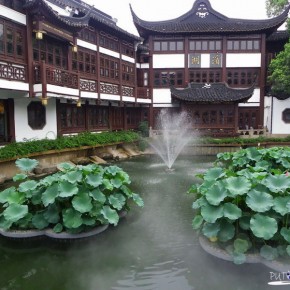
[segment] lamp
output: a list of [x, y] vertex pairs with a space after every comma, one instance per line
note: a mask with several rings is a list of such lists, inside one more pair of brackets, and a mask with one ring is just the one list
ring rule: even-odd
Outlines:
[[36, 33], [35, 36], [37, 40], [42, 40], [43, 38], [43, 32], [39, 30], [34, 32]]
[[80, 99], [78, 99], [76, 105], [78, 106], [76, 107], [81, 107], [82, 104]]
[[72, 48], [72, 52], [77, 53], [78, 49], [77, 45], [73, 45]]
[[41, 100], [43, 106], [46, 106], [48, 103], [48, 98], [44, 97], [42, 97]]

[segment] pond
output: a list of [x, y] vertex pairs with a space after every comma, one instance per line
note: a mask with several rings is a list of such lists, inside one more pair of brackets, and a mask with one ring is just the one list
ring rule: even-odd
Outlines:
[[71, 242], [67, 243], [44, 239], [32, 241], [19, 241], [0, 239], [0, 259], [1, 263], [0, 280], [0, 290], [12, 289], [71, 290], [134, 290], [208, 290], [213, 289], [217, 290], [232, 289], [242, 290], [269, 289], [273, 287], [268, 285], [271, 269], [259, 264], [250, 264], [237, 266], [230, 262], [220, 260], [204, 252], [199, 244], [197, 235], [192, 229], [191, 224], [193, 216], [193, 211], [191, 207], [193, 197], [185, 194], [192, 183], [197, 181], [194, 175], [212, 166], [213, 157], [182, 156], [174, 164], [174, 171], [170, 172], [166, 171], [164, 166], [156, 156], [144, 156], [130, 159], [117, 163], [130, 175], [132, 182], [132, 188], [143, 197], [145, 204], [144, 208], [133, 207], [129, 214], [123, 219], [117, 227], [111, 227], [100, 235], [86, 240]]

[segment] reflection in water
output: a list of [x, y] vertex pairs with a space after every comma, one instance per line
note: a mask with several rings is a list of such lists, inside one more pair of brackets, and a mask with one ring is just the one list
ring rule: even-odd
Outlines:
[[191, 225], [193, 214], [191, 207], [193, 197], [185, 194], [191, 184], [196, 181], [195, 174], [202, 171], [211, 166], [212, 158], [200, 157], [181, 157], [174, 164], [174, 172], [166, 173], [165, 165], [159, 164], [156, 157], [139, 157], [117, 164], [130, 174], [134, 191], [141, 194], [145, 203], [144, 209], [133, 207], [131, 212], [121, 222], [117, 227], [112, 227], [98, 236], [85, 240], [68, 243], [49, 240], [39, 240], [28, 242], [13, 241], [0, 239], [0, 260], [1, 264], [0, 279], [0, 290], [16, 289], [27, 290], [123, 290], [127, 289], [144, 290], [254, 290], [273, 289], [266, 284], [269, 280], [269, 269], [260, 265], [246, 265], [236, 266], [230, 262], [222, 261], [209, 255], [202, 250], [198, 242], [196, 233], [192, 230]]

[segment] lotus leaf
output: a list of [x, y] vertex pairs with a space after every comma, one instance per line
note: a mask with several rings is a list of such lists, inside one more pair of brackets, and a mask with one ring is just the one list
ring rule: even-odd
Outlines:
[[265, 192], [252, 189], [247, 195], [246, 199], [246, 203], [250, 209], [251, 208], [253, 211], [260, 212], [265, 212], [269, 210], [273, 205], [273, 197], [269, 194]]
[[194, 209], [198, 209], [202, 207], [203, 206], [207, 205], [208, 203], [206, 199], [204, 199], [206, 198], [202, 196], [201, 198], [200, 196], [200, 198], [193, 202], [192, 207]]
[[215, 221], [223, 216], [223, 206], [213, 206], [208, 204], [202, 207], [201, 208], [201, 215], [203, 216], [204, 220], [210, 223], [214, 223]]
[[246, 255], [243, 253], [238, 252], [234, 252], [233, 255], [233, 262], [237, 265], [238, 265], [242, 264], [246, 262]]
[[204, 180], [209, 181], [214, 181], [223, 176], [224, 174], [224, 169], [219, 167], [216, 167], [209, 169], [204, 176]]
[[260, 251], [260, 255], [267, 260], [271, 260], [269, 261], [276, 259], [279, 255], [279, 254], [277, 249], [272, 247], [268, 245], [265, 245], [261, 247]]
[[101, 209], [101, 213], [103, 216], [108, 222], [108, 223], [113, 224], [116, 226], [119, 220], [119, 216], [116, 210], [112, 209], [108, 206], [104, 206], [102, 210]]
[[26, 192], [32, 190], [34, 190], [37, 186], [37, 182], [33, 180], [30, 180], [26, 181], [20, 184], [18, 188], [19, 191], [22, 192]]
[[225, 217], [231, 220], [235, 220], [239, 219], [242, 215], [242, 212], [240, 208], [234, 204], [230, 203], [225, 203], [224, 205], [224, 209], [223, 213], [224, 217]]
[[226, 242], [230, 240], [234, 237], [235, 233], [235, 228], [233, 224], [226, 220], [221, 220], [220, 225], [220, 231], [218, 233], [218, 240], [222, 242]]
[[290, 229], [288, 229], [284, 227], [283, 227], [280, 232], [284, 239], [290, 244]]
[[102, 183], [105, 188], [106, 189], [110, 191], [111, 191], [115, 188], [114, 187], [110, 181], [109, 179], [103, 179]]
[[121, 194], [112, 194], [114, 195], [110, 195], [108, 199], [109, 203], [113, 206], [112, 207], [118, 210], [121, 210], [125, 204], [126, 200], [124, 196]]
[[45, 207], [49, 205], [50, 204], [54, 203], [56, 198], [58, 195], [58, 184], [54, 184], [50, 186], [44, 191], [44, 192], [41, 198], [43, 203]]
[[0, 203], [4, 204], [8, 202], [8, 199], [11, 194], [13, 194], [13, 192], [16, 192], [16, 188], [15, 187], [11, 187], [4, 190], [5, 191], [0, 192]]
[[121, 170], [118, 166], [110, 166], [106, 168], [106, 172], [107, 172], [114, 176]]
[[27, 205], [23, 205], [15, 204], [14, 203], [10, 205], [3, 211], [3, 215], [7, 221], [16, 222], [22, 218], [27, 214], [28, 214], [28, 207]]
[[7, 202], [10, 204], [14, 203], [18, 204], [22, 204], [26, 200], [25, 195], [24, 193], [16, 191], [11, 191], [10, 195], [7, 198]]
[[47, 186], [51, 185], [55, 182], [58, 182], [61, 178], [61, 176], [63, 176], [58, 173], [55, 174], [47, 176], [38, 182], [41, 184], [45, 186]]
[[47, 209], [43, 212], [43, 215], [48, 222], [54, 224], [58, 223], [60, 219], [59, 211], [57, 205], [55, 204], [50, 204]]
[[274, 198], [273, 207], [273, 208], [275, 211], [283, 216], [288, 213], [290, 212], [290, 210], [287, 204], [290, 203], [290, 196], [285, 196], [287, 197], [278, 197]]
[[277, 248], [277, 249], [279, 256], [285, 256], [287, 253], [286, 248], [288, 247], [285, 245], [279, 245]]
[[141, 198], [139, 194], [134, 193], [133, 192], [132, 197], [134, 201], [138, 206], [142, 207], [144, 206], [144, 202], [142, 198]]
[[37, 189], [33, 191], [32, 190], [31, 199], [31, 203], [34, 205], [38, 205], [42, 203], [42, 197], [44, 190], [44, 188], [41, 188]]
[[274, 236], [278, 229], [278, 227], [277, 223], [275, 219], [261, 214], [256, 214], [251, 218], [250, 223], [250, 228], [253, 233], [256, 237], [268, 240]]
[[75, 196], [74, 197], [72, 200], [72, 204], [75, 210], [79, 211], [81, 213], [89, 212], [92, 208], [93, 207], [92, 202], [92, 200], [88, 193], [82, 192]]
[[116, 177], [112, 179], [111, 180], [112, 185], [116, 188], [120, 188], [121, 187], [123, 183], [121, 179]]
[[246, 215], [242, 216], [239, 220], [239, 224], [240, 228], [242, 228], [244, 230], [249, 230], [250, 228], [250, 224], [251, 216], [249, 215]]
[[201, 215], [196, 215], [193, 220], [192, 222], [192, 226], [194, 230], [196, 230], [200, 228], [204, 220], [203, 219]]
[[230, 177], [225, 180], [225, 185], [229, 192], [230, 196], [235, 197], [238, 195], [243, 195], [247, 193], [250, 189], [251, 188], [251, 184], [249, 180], [247, 178], [240, 176], [236, 177]]
[[285, 175], [286, 174], [278, 175], [272, 175], [270, 174], [264, 179], [263, 184], [272, 192], [276, 193], [283, 192], [290, 188], [290, 177]]
[[104, 204], [106, 201], [106, 196], [101, 192], [99, 188], [97, 188], [93, 190], [89, 193], [92, 198], [96, 201], [102, 204]]
[[33, 170], [38, 164], [39, 162], [37, 160], [33, 159], [26, 158], [23, 158], [16, 160], [15, 165], [21, 170], [25, 172], [29, 172]]
[[124, 194], [128, 197], [131, 197], [132, 196], [132, 192], [130, 188], [129, 189], [126, 185], [122, 185], [120, 189], [121, 189]]
[[255, 147], [249, 147], [251, 148], [247, 148], [246, 152], [248, 159], [258, 162], [260, 159], [261, 161], [262, 156], [261, 152]]
[[220, 223], [204, 223], [202, 230], [202, 232], [206, 237], [210, 238], [217, 237], [218, 233], [220, 230]]
[[72, 208], [67, 209], [63, 210], [63, 222], [65, 227], [69, 229], [72, 229], [77, 228], [81, 226], [83, 222], [82, 220], [81, 213], [77, 211]]
[[92, 226], [96, 225], [96, 219], [93, 217], [88, 216], [84, 216], [82, 217], [83, 223], [83, 224], [88, 226]]
[[89, 174], [86, 178], [87, 183], [95, 188], [96, 187], [97, 187], [102, 184], [103, 180], [103, 178], [102, 174], [96, 173], [98, 174]]
[[56, 224], [53, 228], [53, 230], [55, 233], [59, 233], [63, 231], [63, 225], [60, 223]]
[[14, 226], [15, 225], [20, 228], [22, 229], [26, 229], [31, 228], [31, 223], [33, 215], [30, 213], [29, 213], [24, 216], [24, 217], [20, 219], [16, 222], [15, 222]]
[[79, 189], [76, 185], [71, 183], [67, 181], [63, 181], [59, 183], [58, 189], [59, 193], [59, 197], [60, 197], [64, 198], [73, 196], [77, 194], [79, 190]]
[[65, 162], [60, 164], [59, 163], [58, 167], [65, 172], [71, 170], [75, 168], [75, 165], [72, 164], [67, 162]]
[[8, 220], [7, 220], [3, 217], [5, 216], [0, 216], [0, 228], [6, 230], [7, 230], [12, 226], [13, 222], [14, 221]]
[[13, 177], [13, 181], [15, 182], [25, 180], [28, 176], [26, 174], [20, 173], [18, 174], [17, 174]]
[[70, 171], [72, 172], [68, 172], [62, 176], [62, 179], [67, 181], [73, 184], [77, 183], [75, 182], [80, 182], [82, 179], [82, 172], [80, 171]]
[[34, 227], [40, 230], [46, 228], [49, 224], [49, 223], [45, 218], [43, 214], [43, 212], [39, 212], [41, 213], [36, 213], [32, 218], [32, 223]]
[[247, 252], [247, 251], [250, 247], [250, 245], [248, 241], [244, 239], [238, 238], [236, 240], [235, 238], [234, 245], [234, 252], [239, 253], [243, 253]]
[[224, 199], [227, 195], [228, 194], [227, 189], [223, 186], [221, 182], [217, 182], [217, 183], [210, 187], [207, 192], [206, 194], [206, 198], [208, 202], [212, 205], [219, 205]]
[[206, 193], [210, 187], [216, 183], [216, 180], [209, 180], [211, 181], [206, 180], [198, 187], [198, 191], [202, 194], [206, 194]]

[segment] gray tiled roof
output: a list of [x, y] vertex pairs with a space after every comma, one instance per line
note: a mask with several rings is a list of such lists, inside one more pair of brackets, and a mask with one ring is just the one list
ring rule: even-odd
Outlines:
[[190, 83], [188, 87], [183, 89], [179, 89], [172, 87], [170, 88], [172, 97], [183, 101], [197, 103], [212, 103], [216, 104], [221, 103], [233, 103], [246, 102], [252, 95], [254, 91], [255, 85], [254, 83], [250, 88], [242, 89], [237, 89], [229, 87], [226, 83], [213, 83], [209, 84], [199, 83]]
[[241, 33], [249, 32], [253, 33], [262, 31], [264, 32], [271, 33], [284, 23], [288, 16], [290, 5], [285, 9], [283, 13], [276, 17], [270, 19], [258, 20], [236, 19], [227, 17], [214, 10], [208, 0], [196, 0], [191, 10], [177, 18], [165, 21], [146, 21], [141, 19], [136, 15], [131, 6], [130, 7], [134, 23], [140, 35], [144, 37], [150, 33], [163, 34], [169, 34], [188, 33], [192, 34], [209, 33]]

